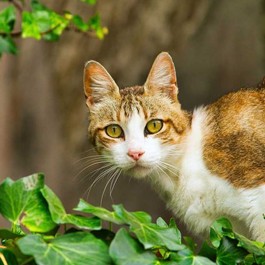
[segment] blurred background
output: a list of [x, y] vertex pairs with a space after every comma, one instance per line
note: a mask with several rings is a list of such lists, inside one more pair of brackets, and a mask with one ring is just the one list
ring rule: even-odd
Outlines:
[[[60, 1], [46, 0], [42, 2], [56, 10], [69, 10], [80, 14], [84, 17], [99, 12], [104, 26], [108, 27], [109, 33], [103, 41], [70, 31], [63, 34], [60, 42], [50, 43], [28, 39], [16, 41], [21, 52], [17, 56], [5, 55], [0, 59], [0, 179], [10, 177], [14, 179], [37, 172], [45, 172], [46, 182], [60, 197], [69, 210], [76, 206], [80, 197], [99, 206], [107, 178], [95, 185], [88, 197], [88, 189], [93, 181], [90, 177], [92, 169], [85, 169], [86, 163], [81, 159], [92, 153], [87, 137], [88, 120], [83, 91], [82, 79], [84, 63], [89, 59], [97, 60], [105, 66], [120, 87], [143, 84], [156, 55], [162, 51], [169, 51], [175, 63], [180, 91], [179, 95], [183, 108], [190, 110], [202, 104], [207, 104], [227, 92], [244, 87], [254, 86], [262, 79], [265, 72], [264, 66], [265, 0], [220, 0], [147, 0], [143, 1], [131, 0], [99, 0], [95, 6], [89, 8], [81, 2], [72, 0]], [[167, 220], [171, 217], [171, 213], [165, 209], [165, 205], [152, 190], [150, 184], [125, 177], [120, 177], [111, 196], [108, 188], [104, 194], [102, 206], [110, 208], [113, 203], [122, 203], [127, 209], [148, 211], [155, 218], [161, 216]]]

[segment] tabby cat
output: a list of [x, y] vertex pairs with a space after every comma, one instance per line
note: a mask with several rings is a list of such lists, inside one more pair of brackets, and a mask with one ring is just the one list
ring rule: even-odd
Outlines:
[[84, 73], [84, 88], [89, 114], [89, 135], [97, 151], [110, 163], [115, 167], [137, 178], [148, 178], [174, 214], [185, 223], [188, 228], [196, 234], [202, 236], [208, 235], [210, 226], [219, 216], [224, 216], [230, 219], [234, 226], [235, 230], [255, 240], [265, 241], [265, 221], [263, 215], [265, 211], [265, 88], [242, 89], [224, 96], [215, 102], [207, 106], [199, 108], [190, 113], [182, 109], [178, 99], [178, 90], [175, 69], [172, 59], [168, 53], [162, 52], [156, 58], [144, 85], [120, 89], [103, 66], [94, 60], [86, 63]]

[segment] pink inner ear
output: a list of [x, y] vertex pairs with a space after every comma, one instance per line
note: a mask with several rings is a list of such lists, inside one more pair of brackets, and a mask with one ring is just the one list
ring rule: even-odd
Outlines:
[[87, 106], [91, 106], [103, 100], [105, 96], [116, 97], [116, 99], [119, 95], [119, 89], [114, 81], [105, 68], [100, 64], [94, 61], [89, 61], [86, 65], [84, 72], [84, 87], [85, 93], [87, 100], [86, 99]]
[[175, 69], [173, 62], [169, 54], [164, 52], [158, 55], [153, 64], [149, 74], [147, 80], [146, 84], [151, 86], [160, 87], [167, 87], [173, 85], [175, 85], [177, 80], [176, 76]]
[[92, 96], [88, 96], [86, 100], [86, 104], [89, 106], [94, 104], [94, 101]]

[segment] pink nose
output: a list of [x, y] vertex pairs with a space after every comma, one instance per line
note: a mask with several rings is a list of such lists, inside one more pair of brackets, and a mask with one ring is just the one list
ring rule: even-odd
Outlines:
[[135, 160], [135, 161], [139, 160], [141, 156], [146, 152], [142, 151], [135, 151], [129, 150], [127, 154], [129, 156]]

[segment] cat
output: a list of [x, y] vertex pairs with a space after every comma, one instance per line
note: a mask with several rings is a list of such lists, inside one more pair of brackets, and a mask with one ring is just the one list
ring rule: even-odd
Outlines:
[[162, 52], [156, 58], [152, 66], [144, 86], [136, 86], [120, 89], [105, 68], [96, 61], [88, 61], [85, 66], [84, 73], [84, 89], [89, 115], [89, 125], [88, 130], [90, 138], [96, 149], [111, 165], [137, 178], [148, 179], [176, 217], [183, 221], [189, 230], [199, 237], [206, 237], [213, 222], [219, 217], [223, 216], [229, 218], [236, 231], [254, 240], [265, 241], [265, 221], [263, 216], [265, 210], [265, 87], [244, 89], [225, 95], [212, 104], [198, 108], [191, 113], [182, 109], [178, 99], [178, 91], [175, 67], [172, 59], [168, 53]]

